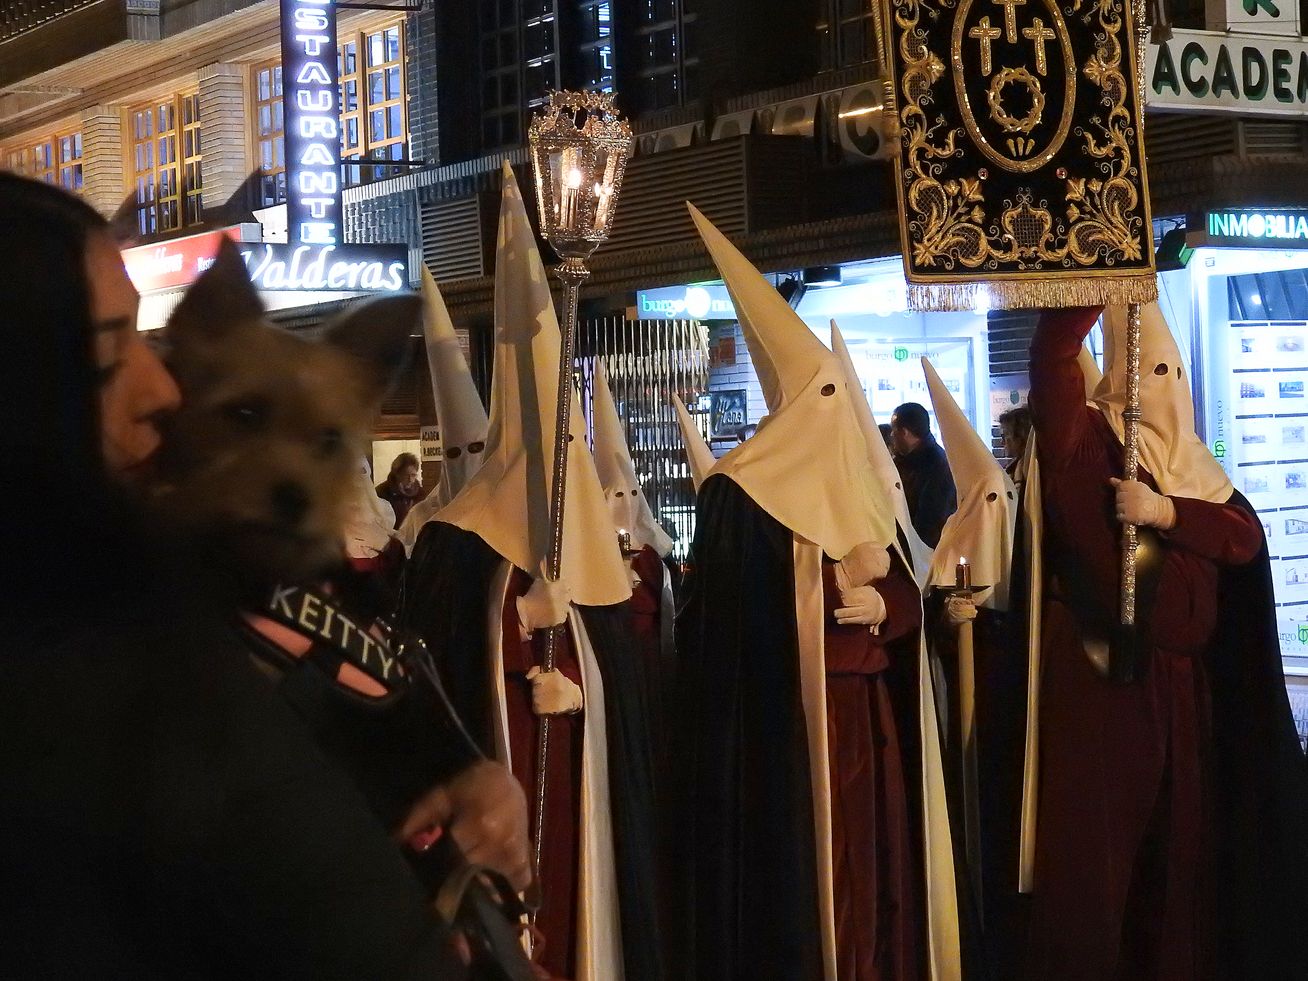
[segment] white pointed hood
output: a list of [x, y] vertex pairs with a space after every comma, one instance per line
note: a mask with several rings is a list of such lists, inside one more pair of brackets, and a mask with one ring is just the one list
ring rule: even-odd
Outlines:
[[832, 350], [840, 360], [850, 391], [855, 412], [867, 449], [869, 459], [884, 493], [891, 506], [896, 521], [907, 542], [915, 577], [921, 583], [925, 581], [930, 565], [932, 550], [921, 538], [912, 523], [900, 475], [878, 426], [864, 392], [848, 347], [836, 323], [833, 319], [830, 324]]
[[597, 471], [615, 529], [629, 532], [633, 548], [650, 547], [663, 558], [672, 551], [673, 542], [654, 517], [638, 480], [625, 435], [603, 364], [597, 360], [593, 396], [593, 411], [594, 455]]
[[[489, 432], [482, 467], [437, 518], [480, 536], [503, 558], [534, 576], [542, 576], [548, 547], [548, 526], [560, 352], [560, 333], [548, 283], [516, 181], [506, 164], [498, 237], [495, 282], [495, 351]], [[629, 578], [585, 438], [584, 424], [574, 392], [574, 410], [571, 416], [562, 576], [569, 586], [575, 604], [609, 606], [630, 598]]]
[[956, 488], [960, 507], [946, 522], [931, 565], [929, 585], [950, 587], [956, 583], [956, 566], [961, 558], [967, 558], [971, 567], [971, 579], [975, 588], [994, 587], [988, 592], [977, 595], [981, 605], [1005, 612], [1008, 608], [1008, 591], [1017, 504], [1014, 484], [972, 426], [927, 358], [923, 357], [922, 364]]
[[805, 323], [757, 270], [699, 211], [690, 205], [691, 214], [731, 296], [769, 410], [754, 436], [719, 460], [711, 473], [725, 475], [741, 486], [760, 507], [794, 533], [820, 546], [827, 555], [838, 560], [864, 541], [887, 547], [894, 539], [893, 513], [880, 505], [881, 496], [855, 416], [851, 396], [839, 359], [814, 336]]
[[[1200, 499], [1215, 503], [1226, 503], [1234, 490], [1224, 470], [1195, 432], [1192, 393], [1182, 363], [1181, 354], [1157, 302], [1141, 305], [1140, 395], [1142, 416], [1139, 428], [1139, 456], [1141, 465], [1153, 476], [1162, 494]], [[1105, 312], [1105, 374], [1094, 391], [1093, 400], [1105, 415], [1119, 439], [1124, 439], [1123, 411], [1126, 405], [1127, 308], [1114, 306]]]
[[346, 502], [345, 520], [343, 535], [346, 553], [352, 558], [364, 559], [375, 557], [385, 549], [394, 533], [395, 513], [391, 505], [377, 494], [373, 482], [370, 468], [366, 459], [360, 459], [358, 468], [352, 477], [349, 497]]
[[674, 393], [672, 398], [682, 436], [694, 489], [697, 493], [704, 480], [716, 464], [716, 460], [709, 445], [704, 439], [681, 398]]
[[422, 272], [422, 292], [424, 303], [424, 331], [427, 357], [433, 388], [442, 444], [443, 457], [440, 485], [437, 489], [442, 504], [450, 502], [482, 465], [489, 426], [489, 420], [460, 347], [453, 325], [434, 278], [424, 265]]
[[1078, 362], [1083, 375], [1087, 400], [1093, 400], [1094, 394], [1103, 376], [1093, 354], [1087, 345], [1083, 344], [1078, 355]]

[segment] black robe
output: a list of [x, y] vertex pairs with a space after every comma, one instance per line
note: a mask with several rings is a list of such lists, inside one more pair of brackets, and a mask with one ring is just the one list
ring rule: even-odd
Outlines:
[[[657, 981], [664, 977], [664, 961], [656, 910], [656, 868], [652, 762], [642, 662], [633, 645], [627, 603], [606, 607], [578, 607], [603, 678], [609, 777], [625, 972], [628, 981]], [[398, 621], [401, 629], [415, 632], [426, 641], [457, 711], [488, 756], [494, 752], [490, 707], [487, 629], [491, 585], [504, 560], [476, 534], [442, 522], [430, 522], [420, 533], [404, 573]]]
[[792, 533], [755, 504], [733, 480], [713, 475], [699, 488], [693, 567], [685, 579], [676, 627], [680, 685], [681, 787], [678, 868], [682, 873], [683, 918], [678, 922], [676, 960], [684, 977], [707, 979], [783, 978], [792, 981], [820, 980], [823, 972], [809, 760], [799, 672]]
[[[1308, 882], [1308, 769], [1288, 701], [1276, 622], [1269, 555], [1265, 541], [1258, 557], [1247, 565], [1223, 570], [1218, 587], [1220, 618], [1206, 660], [1211, 693], [1213, 767], [1216, 792], [1217, 870], [1216, 886], [1219, 977], [1235, 979], [1308, 979], [1308, 950], [1302, 933], [1308, 922], [1303, 893]], [[1253, 513], [1251, 504], [1237, 491], [1228, 503]]]

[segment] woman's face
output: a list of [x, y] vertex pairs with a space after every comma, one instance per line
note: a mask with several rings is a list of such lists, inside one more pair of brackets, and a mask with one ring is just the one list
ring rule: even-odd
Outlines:
[[102, 450], [110, 474], [125, 475], [150, 458], [160, 444], [158, 418], [178, 406], [180, 398], [177, 386], [154, 351], [145, 342], [136, 329], [139, 298], [112, 240], [104, 233], [93, 233], [87, 243], [86, 260], [95, 351], [99, 379]]

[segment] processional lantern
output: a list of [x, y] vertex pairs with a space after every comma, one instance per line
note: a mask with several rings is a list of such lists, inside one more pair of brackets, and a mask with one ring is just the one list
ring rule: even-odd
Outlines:
[[[585, 261], [608, 239], [632, 145], [632, 130], [615, 109], [615, 93], [573, 92], [552, 92], [543, 111], [531, 121], [528, 137], [534, 174], [541, 233], [562, 261], [555, 271], [564, 285], [555, 437], [545, 577], [555, 582], [561, 574], [574, 353], [580, 286], [590, 274]], [[549, 750], [550, 716], [542, 716], [537, 751], [537, 781], [534, 789], [533, 839], [536, 862], [539, 869], [546, 800], [545, 783]], [[565, 624], [549, 631], [542, 666], [543, 671], [553, 671]]]

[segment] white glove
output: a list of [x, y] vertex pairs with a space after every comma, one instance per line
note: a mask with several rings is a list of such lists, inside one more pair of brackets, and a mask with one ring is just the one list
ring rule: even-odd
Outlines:
[[561, 580], [554, 582], [541, 578], [534, 581], [526, 594], [516, 599], [516, 605], [520, 622], [524, 630], [529, 634], [534, 630], [556, 626], [565, 621], [571, 602], [570, 592], [565, 581]]
[[838, 624], [860, 624], [875, 628], [886, 619], [887, 612], [884, 600], [877, 590], [871, 586], [865, 585], [846, 590], [842, 589], [840, 593], [843, 606], [834, 612]]
[[974, 621], [977, 615], [977, 610], [974, 597], [969, 595], [951, 595], [946, 598], [945, 609], [945, 615], [951, 625], [957, 626], [963, 623]]
[[1153, 527], [1164, 531], [1173, 528], [1176, 523], [1176, 509], [1170, 498], [1155, 492], [1139, 481], [1124, 481], [1117, 478], [1110, 478], [1110, 482], [1116, 491], [1115, 511], [1117, 519], [1125, 524]]
[[838, 588], [843, 592], [857, 587], [869, 585], [882, 579], [890, 572], [890, 558], [888, 550], [871, 542], [865, 542], [856, 546], [842, 559], [836, 563], [835, 575]]
[[573, 714], [580, 711], [583, 705], [583, 693], [581, 688], [559, 670], [544, 672], [537, 666], [533, 666], [526, 675], [532, 686], [532, 710], [537, 715], [558, 715]]

